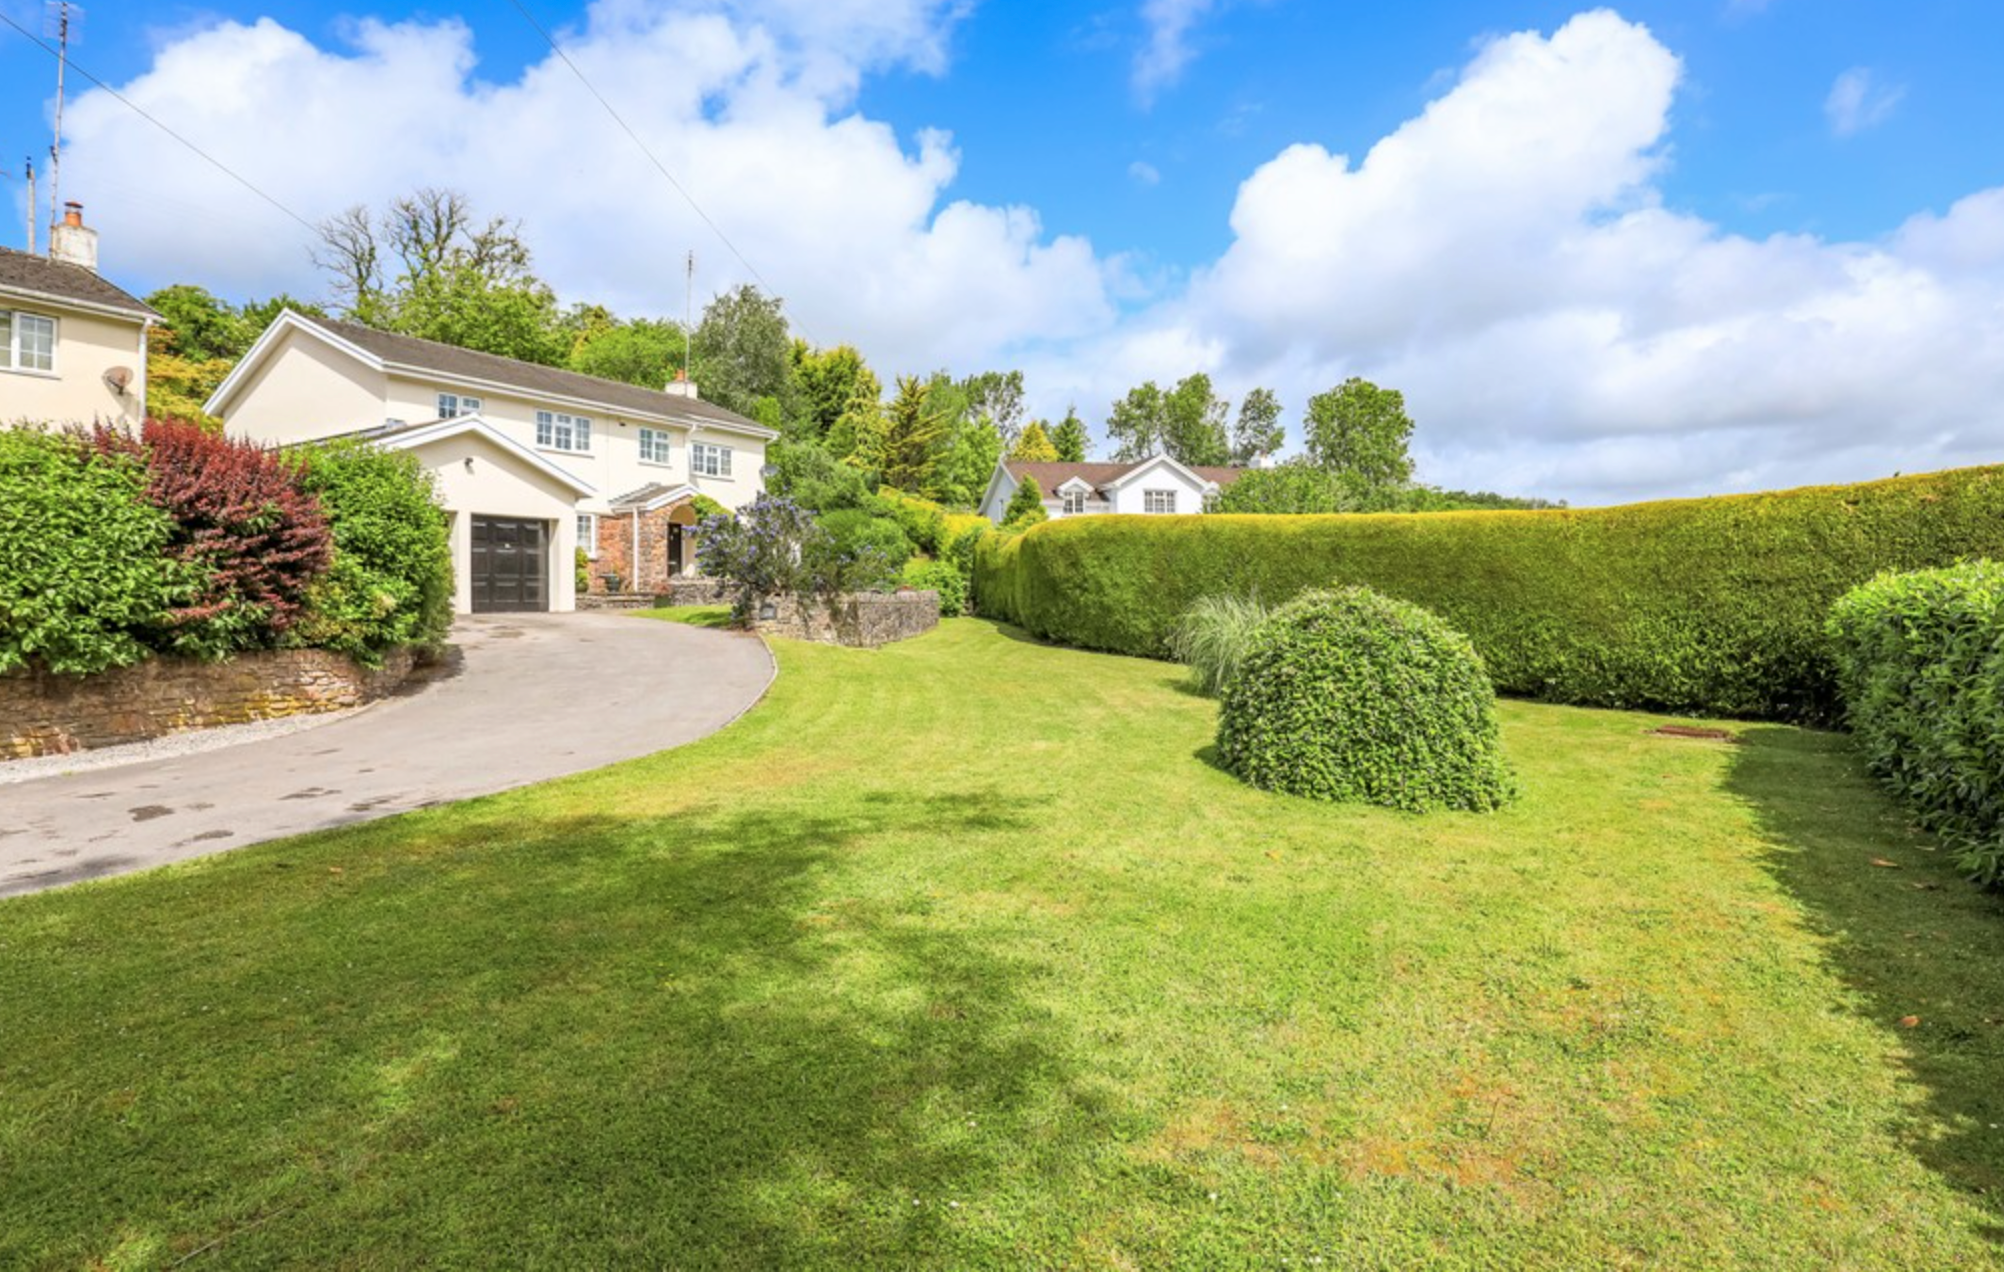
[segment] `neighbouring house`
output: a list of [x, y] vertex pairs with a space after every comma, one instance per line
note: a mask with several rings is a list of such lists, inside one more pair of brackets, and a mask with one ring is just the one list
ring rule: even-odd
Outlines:
[[234, 435], [282, 445], [348, 436], [415, 453], [436, 476], [451, 522], [459, 613], [574, 609], [574, 551], [585, 549], [592, 592], [664, 593], [673, 578], [694, 573], [698, 495], [734, 511], [762, 493], [766, 445], [777, 433], [698, 397], [695, 387], [681, 382], [662, 392], [287, 310], [266, 330], [204, 406]]
[[135, 423], [145, 417], [147, 334], [160, 315], [97, 273], [97, 234], [83, 223], [81, 204], [71, 202], [51, 233], [50, 257], [0, 247], [0, 423], [90, 424], [97, 421]]
[[1117, 513], [1148, 514], [1192, 514], [1202, 512], [1224, 487], [1234, 483], [1247, 469], [1233, 467], [1187, 466], [1162, 453], [1136, 462], [1035, 462], [1004, 460], [999, 462], [979, 506], [980, 513], [999, 525], [1014, 494], [1025, 479], [1035, 479], [1046, 511], [1053, 520], [1069, 516]]

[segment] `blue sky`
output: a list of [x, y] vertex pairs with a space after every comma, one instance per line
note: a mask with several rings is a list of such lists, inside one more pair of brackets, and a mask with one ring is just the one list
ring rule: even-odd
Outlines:
[[[608, 0], [593, 9], [530, 3], [821, 343], [853, 340], [885, 370], [1023, 365], [1038, 407], [1099, 417], [1126, 384], [1208, 370], [1229, 395], [1272, 383], [1292, 405], [1349, 373], [1397, 383], [1414, 403], [1424, 477], [1595, 501], [1872, 475], [1997, 457], [1998, 279], [2004, 254], [2003, 152], [1987, 138], [2004, 102], [1993, 53], [2004, 44], [2004, 7], [1959, 0], [1724, 0], [1589, 7], [1545, 2], [1351, 6], [1291, 0], [1133, 0], [1090, 8], [924, 0], [748, 0], [664, 5]], [[705, 292], [744, 275], [505, 2], [464, 9], [232, 2], [199, 7], [92, 5], [76, 57], [309, 220], [425, 182], [466, 187], [483, 210], [517, 217], [565, 299], [605, 299], [624, 312], [676, 312], [680, 251], [697, 249]], [[135, 289], [194, 280], [232, 297], [317, 288], [301, 231], [116, 105], [78, 93], [67, 184], [105, 235], [106, 270]], [[46, 149], [51, 59], [0, 30], [0, 158], [17, 208], [21, 157]], [[0, 0], [0, 12], [39, 30], [40, 7]], [[1730, 400], [1719, 381], [1756, 378]], [[18, 212], [0, 242], [23, 241]]]

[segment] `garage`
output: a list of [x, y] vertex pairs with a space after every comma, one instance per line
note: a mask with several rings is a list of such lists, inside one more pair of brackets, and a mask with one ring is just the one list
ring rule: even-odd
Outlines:
[[546, 522], [475, 514], [471, 519], [471, 558], [470, 562], [471, 608], [475, 614], [548, 610], [548, 526]]

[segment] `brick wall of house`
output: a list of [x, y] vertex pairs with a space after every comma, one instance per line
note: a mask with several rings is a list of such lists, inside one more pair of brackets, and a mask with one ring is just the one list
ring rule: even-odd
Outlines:
[[670, 590], [669, 527], [678, 517], [683, 520], [683, 568], [686, 575], [694, 572], [697, 537], [692, 526], [685, 523], [690, 514], [680, 506], [640, 513], [638, 567], [635, 563], [633, 514], [604, 514], [597, 517], [598, 556], [589, 563], [590, 591], [595, 594], [608, 591], [608, 575], [618, 575], [621, 591], [662, 594]]
[[0, 759], [66, 753], [144, 740], [186, 730], [354, 707], [393, 692], [410, 674], [415, 663], [410, 651], [392, 651], [380, 669], [365, 669], [344, 656], [320, 650], [255, 651], [218, 664], [165, 657], [83, 678], [34, 672], [0, 675]]

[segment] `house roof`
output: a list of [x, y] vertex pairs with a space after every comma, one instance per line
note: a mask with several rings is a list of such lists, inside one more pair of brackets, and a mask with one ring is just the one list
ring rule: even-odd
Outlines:
[[[1133, 462], [1052, 462], [1006, 461], [1004, 467], [1019, 484], [1026, 477], [1034, 478], [1044, 495], [1052, 495], [1066, 482], [1076, 479], [1084, 482], [1096, 492], [1102, 492], [1152, 462], [1156, 456]], [[1209, 466], [1181, 466], [1220, 487], [1231, 485], [1248, 469], [1234, 467]]]
[[658, 482], [649, 482], [641, 487], [617, 496], [608, 502], [615, 511], [630, 511], [636, 508], [646, 511], [651, 511], [663, 505], [685, 499], [693, 499], [699, 492], [692, 486], [685, 483], [669, 484]]
[[362, 326], [358, 324], [286, 310], [210, 397], [204, 408], [214, 414], [247, 381], [250, 367], [262, 358], [284, 328], [299, 328], [337, 345], [379, 368], [409, 375], [430, 376], [456, 384], [470, 384], [645, 417], [713, 427], [768, 439], [779, 434], [741, 415], [702, 400]]
[[140, 301], [91, 270], [12, 249], [0, 247], [0, 293], [26, 296], [124, 315], [139, 321], [158, 319], [160, 315]]
[[549, 459], [491, 426], [477, 414], [419, 424], [361, 431], [353, 435], [392, 450], [413, 449], [452, 438], [470, 434], [481, 438], [522, 462], [582, 495], [595, 493], [596, 488]]

